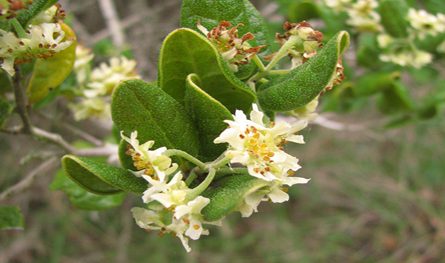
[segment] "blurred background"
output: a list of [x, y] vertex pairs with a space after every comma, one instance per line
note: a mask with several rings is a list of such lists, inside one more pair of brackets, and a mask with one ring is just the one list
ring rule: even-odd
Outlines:
[[[368, 262], [445, 262], [445, 122], [442, 114], [435, 119], [391, 130], [382, 129], [378, 115], [372, 107], [346, 115], [326, 115], [336, 122], [310, 126], [305, 132], [306, 144], [289, 149], [302, 161], [300, 176], [312, 178], [309, 184], [290, 188], [291, 200], [284, 204], [261, 204], [259, 212], [247, 219], [241, 219], [239, 213], [229, 216], [222, 228], [210, 228], [211, 235], [191, 244], [193, 251], [187, 254], [175, 237], [145, 232], [134, 223], [130, 210], [138, 201], [139, 197], [129, 196], [120, 207], [101, 212], [82, 211], [73, 207], [63, 192], [50, 190], [48, 186], [59, 168], [59, 162], [52, 162], [38, 171], [35, 167], [49, 159], [42, 151], [36, 151], [46, 144], [30, 141], [25, 137], [0, 134], [0, 189], [6, 189], [31, 173], [40, 173], [31, 181], [26, 181], [13, 196], [0, 194], [0, 203], [19, 205], [25, 216], [25, 230], [0, 232], [0, 262], [120, 262]], [[69, 14], [68, 18], [83, 45], [92, 48], [99, 59], [125, 51], [137, 60], [139, 73], [147, 80], [156, 80], [158, 51], [164, 37], [178, 25], [181, 0], [113, 1], [114, 9], [109, 8], [110, 1], [83, 0], [71, 1], [59, 1]], [[59, 99], [40, 116], [34, 116], [43, 127], [65, 134], [68, 139], [74, 138], [80, 129], [100, 138], [110, 135], [108, 123], [88, 120], [75, 124], [64, 99]], [[275, 1], [251, 1], [269, 21], [280, 25], [285, 19]], [[427, 90], [430, 79], [426, 79], [422, 88]], [[68, 126], [59, 120], [70, 120]]]

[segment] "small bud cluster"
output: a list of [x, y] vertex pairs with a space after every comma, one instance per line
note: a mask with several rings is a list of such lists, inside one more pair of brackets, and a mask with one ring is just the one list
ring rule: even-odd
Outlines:
[[[14, 65], [26, 62], [36, 58], [44, 59], [48, 58], [72, 45], [72, 39], [66, 39], [64, 31], [59, 23], [54, 23], [54, 18], [60, 9], [59, 5], [50, 8], [35, 18], [26, 29], [24, 36], [19, 37], [12, 32], [5, 31], [0, 29], [0, 67], [10, 75], [14, 75]], [[18, 10], [26, 7], [25, 3], [21, 1], [10, 1], [10, 6], [6, 9], [1, 9], [2, 14], [9, 18]]]
[[71, 109], [73, 110], [75, 119], [80, 120], [86, 119], [91, 117], [110, 118], [110, 107], [111, 95], [114, 89], [123, 81], [141, 78], [136, 72], [136, 61], [128, 59], [124, 57], [112, 57], [108, 63], [103, 63], [91, 70], [91, 63], [94, 57], [90, 50], [79, 45], [76, 50], [76, 60], [74, 66], [74, 71], [76, 75], [77, 84], [81, 87], [81, 98], [78, 103], [71, 104]]
[[298, 38], [300, 40], [288, 50], [288, 55], [290, 56], [292, 63], [291, 69], [295, 68], [301, 65], [307, 61], [317, 53], [318, 49], [322, 47], [323, 34], [319, 31], [314, 30], [308, 22], [304, 21], [299, 23], [295, 23], [285, 22], [283, 27], [286, 32], [283, 34], [276, 34], [277, 42], [283, 45], [292, 37]]
[[241, 24], [234, 26], [229, 22], [223, 20], [218, 26], [214, 28], [209, 31], [202, 25], [198, 24], [198, 28], [214, 45], [218, 50], [221, 54], [223, 58], [227, 61], [232, 71], [237, 72], [240, 65], [248, 64], [251, 58], [259, 52], [264, 46], [252, 47], [248, 42], [249, 40], [253, 40], [254, 38], [253, 34], [249, 33], [244, 34], [242, 37], [239, 37], [238, 28], [243, 25]]

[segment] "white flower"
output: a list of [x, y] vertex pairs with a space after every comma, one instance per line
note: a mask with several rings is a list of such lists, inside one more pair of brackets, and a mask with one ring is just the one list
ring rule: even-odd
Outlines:
[[73, 70], [76, 74], [76, 78], [79, 85], [84, 86], [87, 80], [88, 80], [91, 68], [91, 61], [93, 60], [94, 56], [91, 51], [91, 50], [80, 45], [79, 44], [76, 48], [76, 59], [74, 65]]
[[153, 145], [154, 145], [155, 141], [148, 141], [142, 144], [140, 144], [137, 138], [138, 134], [137, 131], [133, 131], [130, 135], [130, 137], [126, 137], [121, 130], [121, 138], [125, 140], [132, 147], [126, 153], [131, 156], [133, 160], [133, 163], [136, 169], [135, 175], [140, 176], [142, 175], [158, 179], [162, 182], [165, 182], [166, 176], [172, 173], [177, 169], [178, 165], [172, 162], [171, 158], [165, 155], [164, 154], [167, 149], [166, 147], [162, 147], [154, 150], [150, 150]]
[[331, 8], [335, 10], [333, 11], [340, 12], [346, 10], [347, 6], [348, 8], [351, 3], [351, 0], [324, 0], [325, 5], [326, 5]]
[[203, 216], [201, 215], [201, 211], [210, 201], [210, 199], [201, 196], [197, 196], [194, 200], [190, 201], [186, 204], [180, 205], [175, 208], [174, 216], [177, 220], [181, 219], [189, 225], [185, 233], [187, 236], [196, 241], [203, 234], [207, 235], [208, 231], [202, 228]]
[[110, 108], [110, 104], [104, 100], [100, 98], [86, 98], [75, 104], [71, 104], [70, 107], [74, 114], [74, 118], [78, 121], [91, 117], [105, 118], [111, 116]]
[[141, 77], [136, 74], [136, 61], [128, 59], [124, 57], [114, 57], [110, 59], [109, 64], [103, 63], [92, 71], [91, 76], [90, 82], [87, 84], [88, 88], [84, 91], [85, 97], [94, 97], [99, 96], [110, 95], [117, 86], [123, 81], [134, 79], [138, 79]]
[[143, 178], [149, 182], [150, 186], [143, 194], [142, 200], [143, 198], [144, 203], [148, 203], [152, 201], [157, 201], [162, 204], [166, 208], [168, 208], [183, 204], [184, 201], [186, 201], [186, 197], [189, 190], [190, 190], [182, 179], [182, 174], [179, 172], [174, 175], [174, 176], [168, 183], [160, 180], [156, 180], [149, 176], [143, 175]]
[[159, 230], [163, 228], [161, 227], [165, 227], [159, 212], [141, 208], [137, 207], [133, 207], [131, 211], [136, 222], [138, 226], [145, 229], [154, 230]]
[[420, 68], [432, 62], [433, 56], [429, 53], [424, 51], [418, 50], [414, 50], [406, 49], [401, 51], [392, 53], [387, 53], [380, 55], [380, 59], [385, 62], [391, 62], [398, 65], [403, 66], [411, 66], [416, 68]]
[[43, 23], [39, 25], [30, 25], [26, 34], [26, 37], [22, 38], [16, 37], [13, 33], [4, 31], [0, 29], [0, 61], [2, 61], [0, 67], [12, 76], [15, 73], [13, 68], [14, 64], [17, 60], [22, 61], [30, 60], [34, 58], [47, 58], [52, 56], [56, 53], [65, 49], [72, 44], [72, 40], [65, 40], [65, 34], [59, 23]]
[[230, 163], [239, 163], [247, 166], [250, 175], [267, 181], [280, 180], [286, 177], [289, 171], [295, 171], [299, 169], [298, 159], [286, 153], [282, 150], [284, 144], [288, 141], [296, 143], [304, 143], [303, 136], [293, 134], [305, 128], [308, 121], [300, 121], [293, 125], [283, 122], [271, 123], [269, 126], [263, 123], [264, 114], [258, 110], [257, 105], [253, 104], [253, 109], [250, 115], [250, 120], [248, 120], [245, 114], [241, 111], [237, 110], [234, 116], [234, 121], [227, 120], [229, 127], [220, 134], [214, 141], [216, 143], [228, 143], [230, 147], [225, 154], [231, 159]]
[[407, 17], [410, 22], [411, 26], [415, 29], [415, 33], [420, 37], [418, 38], [423, 38], [427, 35], [435, 36], [440, 33], [445, 32], [445, 23], [443, 14], [439, 14], [436, 16], [427, 12], [424, 10], [418, 10], [410, 8], [408, 13], [408, 17]]
[[349, 9], [347, 11], [349, 18], [346, 23], [354, 27], [359, 31], [370, 31], [375, 32], [381, 30], [380, 19], [379, 14], [375, 10], [378, 5], [377, 1], [373, 0], [359, 0]]
[[294, 116], [299, 119], [302, 120], [312, 121], [317, 118], [318, 114], [316, 112], [319, 102], [319, 98], [317, 95], [317, 97], [306, 105], [305, 105], [290, 112], [291, 115]]
[[44, 23], [49, 23], [53, 22], [54, 18], [56, 15], [58, 11], [59, 7], [55, 5], [38, 14], [37, 16], [32, 19], [31, 23], [35, 25], [41, 24]]
[[251, 216], [253, 212], [258, 212], [257, 208], [259, 204], [263, 201], [269, 200], [274, 203], [281, 203], [285, 202], [289, 200], [289, 195], [283, 190], [283, 186], [291, 186], [297, 184], [306, 184], [311, 180], [309, 179], [298, 177], [288, 177], [280, 182], [272, 183], [267, 187], [253, 192], [247, 195], [244, 199], [242, 204], [238, 209], [243, 217], [247, 217]]
[[393, 44], [394, 40], [390, 35], [386, 34], [380, 34], [377, 36], [377, 40], [379, 47], [383, 48], [387, 48], [388, 47], [392, 44]]

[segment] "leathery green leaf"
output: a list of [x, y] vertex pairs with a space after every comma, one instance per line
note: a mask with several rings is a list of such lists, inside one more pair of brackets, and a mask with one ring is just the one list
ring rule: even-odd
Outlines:
[[264, 110], [277, 111], [289, 111], [305, 105], [314, 99], [328, 84], [336, 72], [336, 68], [338, 61], [343, 53], [349, 45], [349, 34], [345, 30], [335, 35], [316, 56], [312, 58], [302, 66], [298, 67], [282, 77], [271, 80], [272, 84], [267, 88], [258, 92], [258, 97], [260, 104]]
[[171, 149], [179, 149], [185, 151], [194, 156], [198, 155], [199, 145], [198, 135], [193, 123], [192, 119], [188, 116], [184, 107], [174, 99], [158, 87], [140, 80], [131, 80], [122, 83], [114, 92], [111, 108], [113, 121], [119, 130], [124, 131], [125, 135], [129, 136], [131, 132], [138, 131], [138, 138], [141, 143], [151, 140], [155, 141], [154, 148], [162, 147], [164, 146]]
[[164, 41], [161, 51], [159, 63], [159, 84], [162, 89], [183, 105], [184, 101], [186, 79], [189, 74], [195, 73], [200, 77], [201, 83], [200, 88], [227, 107], [232, 113], [237, 109], [248, 111], [252, 103], [255, 99], [255, 94], [231, 72], [226, 63], [222, 58], [216, 49], [205, 37], [190, 29], [183, 28], [173, 31]]
[[274, 45], [274, 36], [270, 34], [268, 28], [264, 19], [255, 7], [247, 0], [227, 0], [223, 1], [213, 0], [184, 0], [182, 5], [181, 14], [181, 26], [197, 30], [197, 24], [200, 23], [209, 30], [218, 25], [222, 21], [228, 21], [235, 25], [240, 23], [244, 26], [239, 27], [240, 35], [249, 32], [255, 35], [255, 39], [249, 42], [254, 45]]
[[37, 102], [45, 98], [48, 94], [50, 90], [55, 88], [58, 86], [68, 77], [72, 70], [76, 56], [75, 54], [77, 43], [75, 34], [73, 30], [65, 24], [62, 24], [62, 28], [65, 33], [65, 40], [71, 40], [72, 44], [65, 49], [51, 57], [46, 59], [37, 59], [35, 63], [32, 75], [27, 88], [27, 94], [31, 103]]
[[56, 175], [50, 186], [50, 190], [60, 190], [66, 193], [69, 199], [71, 204], [80, 209], [89, 210], [102, 210], [112, 208], [120, 205], [123, 201], [125, 197], [125, 193], [119, 193], [111, 195], [99, 195], [91, 193], [87, 191], [74, 182], [67, 176], [63, 170], [59, 170]]
[[231, 120], [232, 118], [230, 111], [219, 102], [206, 93], [199, 87], [200, 83], [199, 77], [195, 74], [192, 74], [188, 76], [186, 81], [185, 104], [186, 109], [194, 121], [194, 122], [199, 134], [200, 144], [200, 149], [199, 156], [205, 161], [213, 160], [226, 150], [227, 145], [223, 144], [214, 144], [213, 141], [223, 130], [227, 128], [227, 124], [223, 120]]
[[248, 194], [252, 193], [261, 188], [266, 187], [269, 183], [266, 181], [247, 175], [233, 175], [220, 180], [213, 188], [210, 188], [203, 193], [204, 196], [210, 199], [210, 203], [201, 211], [206, 221], [216, 221], [221, 219], [225, 216], [239, 208]]
[[379, 0], [379, 6], [378, 10], [381, 17], [381, 22], [387, 32], [394, 37], [403, 38], [408, 36], [408, 25], [407, 16], [409, 8], [405, 0]]
[[137, 177], [129, 171], [124, 169], [112, 166], [103, 162], [98, 161], [94, 159], [83, 157], [78, 157], [70, 155], [65, 155], [62, 159], [62, 166], [67, 176], [71, 178], [75, 182], [90, 192], [97, 194], [107, 195], [108, 194], [115, 194], [122, 191], [138, 193], [139, 194], [146, 190], [147, 184], [144, 179]]
[[0, 206], [0, 230], [19, 229], [23, 229], [24, 225], [23, 221], [23, 216], [20, 211], [18, 207], [12, 206]]

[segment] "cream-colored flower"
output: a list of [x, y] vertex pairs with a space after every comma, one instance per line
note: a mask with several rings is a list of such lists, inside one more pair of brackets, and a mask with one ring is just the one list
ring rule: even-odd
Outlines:
[[109, 64], [103, 63], [98, 67], [93, 70], [91, 74], [91, 78], [87, 85], [88, 89], [85, 90], [84, 93], [86, 97], [94, 97], [107, 95], [111, 95], [114, 89], [123, 81], [134, 79], [139, 79], [140, 77], [136, 72], [136, 61], [128, 59], [124, 57], [114, 57], [110, 59]]
[[385, 62], [390, 62], [402, 66], [411, 66], [416, 68], [420, 68], [432, 62], [433, 57], [430, 53], [420, 50], [416, 50], [406, 49], [395, 53], [397, 52], [389, 53], [385, 53], [380, 55], [380, 59]]
[[303, 120], [312, 121], [317, 118], [318, 114], [316, 112], [319, 102], [319, 96], [317, 96], [317, 97], [306, 105], [305, 105], [290, 112], [291, 115], [301, 120]]
[[351, 8], [347, 9], [348, 17], [347, 24], [353, 26], [356, 30], [361, 31], [367, 31], [376, 32], [381, 30], [380, 20], [380, 16], [375, 10], [378, 6], [378, 2], [374, 0], [359, 0], [353, 4]]
[[133, 163], [136, 169], [135, 175], [140, 176], [147, 176], [159, 181], [164, 182], [167, 176], [174, 172], [178, 167], [178, 165], [172, 162], [171, 158], [163, 154], [167, 149], [166, 147], [162, 147], [154, 150], [150, 150], [155, 142], [153, 141], [148, 141], [142, 144], [140, 144], [137, 138], [138, 134], [137, 131], [133, 131], [130, 135], [130, 137], [126, 137], [121, 130], [121, 138], [130, 144], [131, 148], [127, 150], [127, 154], [132, 157]]
[[110, 104], [104, 100], [100, 98], [85, 98], [74, 104], [70, 104], [70, 108], [74, 113], [74, 118], [78, 121], [83, 120], [90, 117], [105, 118], [109, 118], [111, 115], [110, 108]]
[[304, 143], [303, 135], [295, 135], [295, 133], [303, 129], [307, 125], [307, 121], [301, 121], [293, 125], [283, 122], [271, 123], [267, 125], [263, 122], [264, 114], [258, 110], [257, 105], [253, 104], [253, 109], [248, 120], [245, 114], [241, 111], [236, 111], [233, 121], [227, 120], [229, 127], [220, 134], [214, 141], [216, 143], [228, 143], [230, 147], [225, 154], [229, 158], [231, 163], [239, 163], [247, 166], [250, 175], [267, 181], [282, 180], [286, 177], [290, 171], [295, 171], [299, 169], [298, 159], [284, 152], [283, 149], [284, 144], [288, 141], [296, 143]]
[[408, 19], [415, 32], [419, 37], [419, 38], [423, 38], [429, 35], [435, 36], [441, 33], [445, 32], [445, 26], [444, 15], [440, 14], [437, 16], [431, 14], [424, 10], [418, 10], [411, 8], [408, 13]]
[[380, 34], [377, 36], [377, 40], [379, 47], [384, 48], [386, 48], [390, 46], [394, 43], [394, 40], [390, 35], [386, 34]]
[[325, 5], [333, 9], [334, 11], [339, 12], [345, 11], [351, 4], [352, 0], [324, 0]]
[[174, 217], [179, 220], [182, 220], [188, 224], [188, 227], [184, 234], [194, 240], [197, 240], [203, 234], [207, 235], [209, 230], [203, 229], [202, 224], [204, 221], [202, 214], [201, 216], [201, 211], [210, 201], [210, 199], [201, 196], [197, 196], [194, 200], [190, 201], [186, 204], [180, 205], [175, 208]]
[[2, 61], [0, 67], [6, 71], [10, 76], [14, 75], [14, 63], [30, 60], [36, 58], [48, 58], [70, 46], [73, 42], [70, 40], [65, 40], [65, 34], [59, 23], [43, 23], [39, 25], [30, 25], [24, 38], [18, 38], [12, 33], [0, 29], [0, 61]]
[[73, 70], [76, 74], [77, 83], [82, 86], [86, 83], [89, 78], [90, 73], [91, 69], [91, 63], [94, 57], [94, 54], [92, 54], [91, 49], [86, 48], [80, 45], [79, 44], [76, 48], [76, 59], [74, 65]]
[[133, 207], [131, 211], [136, 222], [138, 226], [144, 229], [153, 230], [160, 230], [164, 227], [167, 226], [162, 222], [162, 218], [159, 212], [141, 208], [137, 207]]
[[182, 175], [180, 171], [174, 175], [174, 177], [167, 183], [166, 181], [156, 180], [149, 176], [143, 175], [143, 178], [149, 182], [150, 186], [143, 194], [142, 200], [146, 203], [153, 201], [157, 201], [162, 204], [166, 208], [174, 207], [183, 204], [186, 200], [187, 194], [190, 190], [182, 179]]
[[247, 195], [244, 199], [242, 204], [238, 209], [242, 216], [243, 217], [247, 217], [251, 216], [254, 212], [258, 212], [258, 207], [261, 202], [269, 200], [274, 203], [281, 203], [285, 202], [289, 200], [289, 196], [284, 189], [286, 187], [292, 186], [296, 184], [306, 184], [311, 180], [309, 179], [298, 177], [289, 177], [284, 178], [281, 182], [275, 182], [264, 188], [262, 188]]

